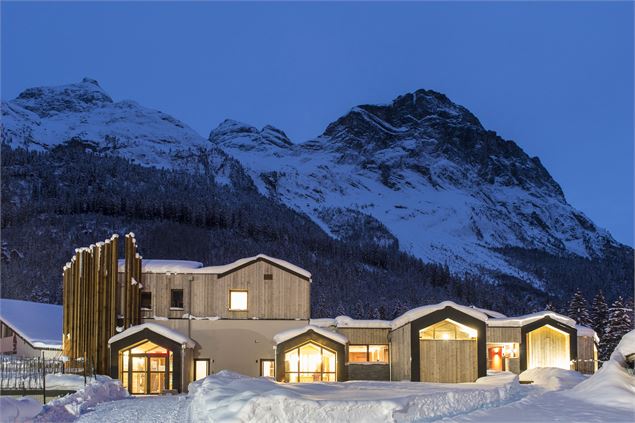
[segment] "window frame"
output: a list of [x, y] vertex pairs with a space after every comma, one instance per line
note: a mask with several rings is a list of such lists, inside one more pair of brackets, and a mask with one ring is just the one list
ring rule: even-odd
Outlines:
[[[184, 310], [184, 290], [181, 288], [174, 288], [169, 291], [171, 292], [170, 299], [170, 310]], [[180, 292], [181, 296], [181, 306], [177, 306], [173, 305], [174, 303], [174, 293], [176, 292]]]
[[[228, 311], [237, 312], [247, 312], [249, 308], [248, 304], [249, 294], [247, 289], [229, 289], [228, 296]], [[241, 293], [245, 293], [246, 295], [245, 308], [243, 309], [232, 308], [232, 293], [235, 293], [233, 292]]]
[[[390, 344], [382, 344], [376, 343], [378, 344], [372, 343], [374, 344], [349, 344], [349, 348], [347, 356], [347, 362], [350, 364], [362, 363], [383, 364], [390, 364]], [[388, 347], [386, 348], [387, 356], [386, 361], [370, 361], [370, 346]], [[366, 361], [350, 361], [350, 347], [366, 347]]]

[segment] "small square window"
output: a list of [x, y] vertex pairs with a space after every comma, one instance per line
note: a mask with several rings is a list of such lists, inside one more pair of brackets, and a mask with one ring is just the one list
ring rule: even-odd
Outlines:
[[172, 289], [171, 292], [171, 300], [170, 307], [173, 308], [177, 308], [181, 309], [184, 307], [183, 298], [183, 290], [181, 289]]
[[247, 311], [247, 301], [248, 295], [247, 291], [243, 290], [230, 290], [229, 309], [235, 311]]
[[141, 292], [140, 301], [140, 305], [141, 309], [148, 309], [148, 310], [152, 308], [152, 302], [151, 300], [152, 296], [151, 292]]

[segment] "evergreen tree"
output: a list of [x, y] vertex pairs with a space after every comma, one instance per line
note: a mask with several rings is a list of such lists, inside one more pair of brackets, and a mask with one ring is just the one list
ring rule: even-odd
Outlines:
[[601, 289], [596, 295], [593, 300], [591, 310], [591, 321], [592, 327], [597, 334], [600, 339], [600, 343], [602, 343], [604, 339], [604, 335], [608, 324], [608, 307], [604, 296]]
[[588, 305], [587, 301], [584, 297], [579, 289], [573, 295], [569, 304], [568, 312], [568, 316], [575, 320], [579, 325], [590, 326], [591, 322], [588, 311]]
[[335, 317], [339, 316], [343, 316], [347, 315], [347, 312], [345, 308], [342, 303], [343, 302], [339, 302], [337, 308], [336, 307]]
[[618, 297], [613, 303], [609, 309], [609, 319], [608, 326], [605, 333], [605, 337], [602, 350], [601, 351], [601, 360], [608, 360], [611, 354], [619, 343], [622, 337], [631, 330], [632, 318], [631, 314], [624, 304], [622, 297]]

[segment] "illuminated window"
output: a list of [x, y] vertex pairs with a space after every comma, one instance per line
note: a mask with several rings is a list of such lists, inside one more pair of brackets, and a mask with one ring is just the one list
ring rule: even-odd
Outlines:
[[389, 359], [389, 349], [388, 345], [349, 345], [349, 362], [365, 362], [384, 363], [388, 363]]
[[195, 373], [194, 377], [196, 381], [197, 380], [207, 377], [209, 374], [210, 360], [208, 359], [195, 359], [194, 362]]
[[260, 376], [265, 377], [274, 378], [275, 376], [275, 361], [270, 359], [261, 359], [260, 362], [261, 366], [260, 367]]
[[172, 376], [173, 356], [172, 352], [150, 341], [144, 341], [119, 353], [119, 377], [124, 387], [128, 389], [131, 394], [160, 394], [166, 389], [172, 389]]
[[230, 290], [229, 309], [235, 311], [247, 311], [247, 301], [248, 295], [247, 291], [243, 290]]
[[420, 339], [425, 340], [473, 340], [477, 338], [477, 330], [474, 329], [448, 319], [423, 329], [420, 332]]
[[297, 348], [295, 348], [285, 353], [285, 382], [317, 382], [322, 381], [327, 382], [336, 381], [336, 369], [337, 361], [335, 352], [321, 346], [312, 342], [310, 342]]

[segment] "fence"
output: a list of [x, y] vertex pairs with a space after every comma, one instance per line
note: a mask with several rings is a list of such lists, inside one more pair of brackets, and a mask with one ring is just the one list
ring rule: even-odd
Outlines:
[[71, 374], [83, 376], [85, 385], [94, 374], [92, 366], [82, 360], [65, 361], [55, 358], [49, 359], [41, 357], [23, 357], [11, 355], [0, 355], [0, 390], [9, 392], [14, 391], [30, 391], [37, 390], [44, 391], [47, 389], [46, 382], [46, 375], [57, 374]]

